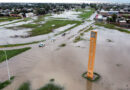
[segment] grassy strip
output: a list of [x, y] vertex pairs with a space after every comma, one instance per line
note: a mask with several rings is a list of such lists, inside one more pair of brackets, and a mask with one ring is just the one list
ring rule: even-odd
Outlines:
[[60, 47], [65, 47], [67, 45], [64, 43], [60, 45], [58, 46]]
[[30, 90], [30, 83], [28, 82], [26, 82], [22, 84], [17, 90]]
[[78, 11], [82, 12], [79, 16], [80, 18], [85, 19], [89, 18], [95, 11], [93, 8], [88, 9], [91, 11], [85, 11], [85, 9], [79, 9], [75, 10]]
[[83, 31], [85, 32], [88, 32], [94, 29], [91, 25], [87, 30]]
[[108, 24], [107, 22], [107, 24], [103, 23], [95, 23], [95, 25], [102, 26], [109, 29], [114, 29], [122, 32], [129, 33], [130, 33], [130, 31], [126, 30], [128, 29], [123, 29], [112, 24]]
[[48, 83], [50, 84], [47, 84], [43, 87], [37, 90], [63, 90], [63, 87], [56, 85], [52, 83]]
[[1, 17], [0, 20], [0, 22], [9, 21], [16, 20], [17, 19], [21, 19], [21, 17]]
[[[81, 33], [80, 34], [80, 35], [75, 38], [73, 42], [75, 43], [79, 42], [77, 41], [86, 40], [80, 36], [83, 36], [84, 34], [84, 32], [89, 32], [89, 31], [94, 29], [91, 25], [88, 29]], [[80, 32], [83, 31], [82, 29]]]
[[38, 23], [45, 20], [45, 17], [50, 16], [51, 16], [51, 14], [48, 14], [39, 16], [38, 17], [36, 20], [33, 21], [36, 23]]
[[77, 24], [67, 29], [56, 34], [54, 35], [56, 36], [62, 34], [63, 34], [63, 33], [68, 31], [81, 24], [82, 22], [79, 21]]
[[39, 26], [39, 24], [24, 24], [17, 27], [29, 28], [35, 28]]
[[76, 43], [79, 41], [84, 40], [86, 40], [80, 36], [77, 36], [74, 40], [73, 42]]
[[[35, 36], [45, 34], [47, 34], [53, 31], [53, 29], [54, 29], [64, 26], [68, 24], [73, 24], [81, 22], [79, 21], [65, 20], [50, 20], [52, 21], [47, 21], [46, 23], [41, 26], [36, 28], [31, 31], [29, 32], [31, 32], [31, 36]], [[54, 25], [54, 26], [53, 27], [53, 25]]]
[[3, 26], [16, 23], [23, 21], [24, 20], [20, 20], [13, 22], [1, 25], [0, 26]]
[[[32, 49], [30, 47], [26, 47], [26, 48], [17, 49], [9, 50], [5, 50], [7, 55], [7, 59], [9, 59], [21, 53], [30, 49]], [[0, 63], [6, 60], [6, 58], [5, 54], [3, 50], [0, 50]]]
[[98, 73], [94, 72], [93, 75], [94, 73], [94, 78], [92, 79], [88, 77], [87, 76], [87, 72], [84, 72], [82, 75], [82, 77], [92, 82], [94, 82], [98, 81], [101, 77]]
[[[24, 19], [13, 22], [1, 25], [0, 26], [3, 26], [16, 23], [24, 21], [25, 22], [31, 19], [32, 18], [24, 18]], [[12, 27], [7, 27], [10, 28], [14, 28]]]
[[45, 41], [46, 40], [42, 40], [40, 41], [36, 41], [27, 43], [17, 44], [12, 44], [4, 45], [0, 45], [0, 48], [12, 47], [21, 46], [33, 44]]
[[10, 79], [11, 81], [7, 80], [3, 82], [0, 82], [0, 90], [1, 90], [10, 84], [11, 84], [12, 81], [13, 79], [14, 81], [14, 77], [13, 75]]
[[[94, 29], [91, 25], [88, 29], [84, 31], [85, 28], [79, 31], [80, 34], [80, 36], [83, 36], [84, 35], [84, 32], [88, 32]], [[82, 32], [83, 30], [84, 32]], [[81, 31], [82, 33], [80, 33]]]

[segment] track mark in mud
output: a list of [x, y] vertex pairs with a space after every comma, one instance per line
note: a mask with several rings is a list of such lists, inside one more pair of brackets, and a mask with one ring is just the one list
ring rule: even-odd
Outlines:
[[116, 64], [117, 68], [118, 67], [122, 66], [122, 64]]
[[107, 42], [114, 42], [110, 39], [106, 39]]

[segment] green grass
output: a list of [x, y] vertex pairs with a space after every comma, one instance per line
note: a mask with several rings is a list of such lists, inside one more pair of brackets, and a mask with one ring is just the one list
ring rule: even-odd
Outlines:
[[35, 28], [39, 26], [39, 24], [24, 24], [17, 27], [28, 28]]
[[54, 82], [56, 80], [53, 78], [49, 80], [51, 81], [49, 82]]
[[[83, 36], [84, 35], [84, 32], [88, 32], [94, 29], [91, 25], [87, 30], [86, 28], [82, 29], [79, 32], [80, 33], [80, 36]], [[80, 33], [81, 31], [82, 33]], [[86, 29], [86, 30], [85, 29]], [[85, 30], [85, 31], [84, 30]], [[82, 32], [83, 31], [83, 32]]]
[[[21, 53], [30, 49], [32, 48], [29, 47], [24, 48], [18, 49], [6, 50], [7, 58], [8, 59], [9, 59]], [[6, 60], [6, 58], [5, 54], [3, 50], [0, 50], [0, 63]]]
[[52, 83], [48, 83], [50, 84], [47, 84], [43, 87], [37, 90], [64, 90], [63, 87], [56, 85]]
[[[5, 24], [1, 25], [0, 26], [3, 26], [16, 23], [24, 21], [25, 22], [31, 19], [32, 18], [23, 18], [25, 19], [21, 19], [17, 21]], [[14, 27], [10, 27], [8, 28], [12, 28]]]
[[60, 45], [58, 46], [60, 47], [65, 47], [67, 45], [64, 43]]
[[21, 19], [21, 17], [0, 17], [0, 22], [9, 21], [16, 20], [17, 19]]
[[94, 29], [91, 25], [87, 30], [83, 31], [85, 32], [88, 32]]
[[17, 90], [30, 90], [30, 83], [28, 82], [26, 82], [22, 84]]
[[75, 11], [79, 11], [82, 12], [79, 16], [80, 18], [85, 19], [89, 18], [95, 11], [93, 8], [89, 8], [91, 9], [87, 9], [91, 11], [85, 11], [85, 9], [78, 9]]
[[[60, 27], [64, 26], [68, 24], [75, 24], [81, 22], [79, 21], [65, 20], [52, 20], [48, 21], [44, 24], [39, 27], [36, 28], [31, 31], [30, 30], [31, 36], [35, 36], [44, 34], [48, 34], [49, 33], [53, 31], [51, 30], [53, 30]], [[51, 25], [56, 25], [54, 26]]]
[[108, 24], [107, 22], [107, 24], [103, 23], [95, 23], [95, 25], [102, 26], [109, 29], [113, 29], [117, 30], [121, 32], [130, 33], [130, 31], [126, 30], [128, 29], [123, 29], [112, 24]]
[[85, 33], [80, 33], [80, 36], [83, 36], [84, 34]]
[[12, 47], [21, 46], [33, 44], [45, 41], [46, 40], [42, 40], [40, 41], [36, 41], [27, 43], [17, 44], [12, 44], [4, 45], [0, 45], [0, 48]]
[[86, 40], [84, 39], [80, 36], [77, 36], [74, 40], [73, 42], [76, 43], [82, 40]]
[[[64, 90], [64, 88], [58, 85], [54, 84], [55, 79], [50, 79], [50, 82], [42, 87], [36, 90]], [[25, 82], [21, 85], [20, 86], [17, 90], [32, 90], [30, 87], [30, 82]]]
[[56, 36], [64, 33], [68, 31], [81, 24], [83, 22], [78, 21], [80, 22], [77, 22], [77, 24], [67, 29], [56, 34], [54, 35]]
[[[75, 38], [73, 42], [76, 43], [82, 40], [86, 40], [85, 39], [81, 37], [85, 34], [83, 33], [86, 32], [88, 32], [94, 29], [91, 25], [87, 30], [84, 31], [84, 29], [80, 30], [79, 33], [81, 34]], [[81, 33], [80, 33], [82, 30], [83, 32]]]
[[114, 42], [112, 40], [108, 39], [107, 38], [107, 42]]
[[10, 83], [14, 80], [14, 76], [13, 75], [10, 79], [10, 80], [11, 81], [7, 80], [3, 82], [0, 82], [0, 90], [1, 90], [10, 84], [12, 84]]
[[52, 16], [50, 14], [46, 14], [46, 15], [37, 16], [39, 17], [35, 20], [33, 21], [36, 23], [38, 23], [45, 20], [45, 17], [50, 16]]

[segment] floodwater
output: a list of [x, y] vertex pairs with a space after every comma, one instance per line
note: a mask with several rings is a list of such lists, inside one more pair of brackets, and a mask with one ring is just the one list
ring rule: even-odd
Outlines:
[[[11, 73], [12, 75], [17, 76], [16, 77], [12, 84], [3, 90], [10, 90], [8, 89], [15, 90], [22, 83], [26, 81], [30, 81], [31, 83], [31, 87], [35, 90], [39, 88], [48, 83], [51, 78], [55, 78], [55, 83], [60, 85], [64, 87], [67, 90], [130, 90], [130, 69], [129, 71], [130, 65], [129, 66], [130, 60], [130, 55], [129, 57], [130, 49], [130, 42], [128, 42], [130, 39], [130, 35], [125, 33], [119, 32], [119, 31], [102, 28], [97, 29], [98, 33], [97, 44], [96, 55], [94, 71], [100, 74], [102, 78], [98, 81], [93, 83], [86, 80], [81, 76], [87, 69], [88, 56], [89, 48], [89, 40], [87, 41], [81, 41], [79, 42], [81, 46], [82, 47], [77, 47], [72, 44], [73, 42], [67, 38], [73, 33], [68, 34], [64, 37], [60, 37], [56, 38], [56, 42], [52, 42], [48, 41], [46, 43], [46, 47], [42, 48], [37, 48], [39, 47], [35, 46], [30, 50], [15, 57], [9, 60], [9, 64]], [[6, 65], [4, 61], [3, 63], [0, 64], [0, 70], [0, 74], [1, 80], [3, 80], [7, 79]], [[65, 43], [68, 45], [65, 47], [60, 47], [58, 46], [63, 43]], [[88, 38], [88, 40], [90, 36], [90, 32], [89, 31], [84, 37]], [[111, 42], [107, 42], [109, 41], [107, 39], [111, 40]]]
[[[129, 43], [130, 38], [130, 34], [125, 33], [115, 30], [107, 29], [102, 27], [98, 27], [97, 32], [98, 30], [97, 42], [96, 53], [94, 71], [100, 74], [101, 78], [97, 82], [93, 82], [93, 83], [86, 80], [82, 77], [82, 74], [86, 71], [87, 71], [88, 58], [89, 50], [89, 46], [90, 32], [84, 33], [86, 34], [82, 37], [88, 40], [79, 41], [78, 43], [73, 43], [73, 37], [72, 39], [68, 39], [69, 37], [74, 35], [74, 37], [78, 34], [79, 30], [91, 25], [94, 21], [91, 22], [85, 22], [85, 23], [81, 25], [76, 27], [70, 31], [68, 31], [66, 36], [65, 37], [59, 36], [55, 37], [56, 41], [52, 42], [47, 40], [45, 43], [47, 47], [41, 48], [39, 48], [38, 45], [33, 45], [31, 50], [25, 52], [14, 57], [9, 60], [9, 64], [11, 75], [16, 76], [12, 84], [5, 88], [4, 90], [17, 90], [20, 84], [24, 83], [22, 82], [30, 81], [32, 90], [36, 90], [41, 87], [48, 83], [50, 79], [54, 78], [55, 79], [55, 83], [62, 86], [67, 90], [130, 90], [130, 69], [129, 71], [130, 65], [130, 41]], [[6, 68], [6, 63], [4, 62], [0, 64], [0, 81], [4, 81], [8, 78]], [[65, 47], [60, 47], [58, 46], [63, 43], [67, 43]]]
[[81, 14], [81, 12], [77, 12], [73, 10], [67, 10], [62, 13], [60, 14], [51, 14], [53, 15], [49, 17], [60, 18], [65, 18], [71, 20], [80, 20], [82, 19], [78, 17], [79, 15], [77, 14]]
[[[29, 28], [29, 29], [22, 28], [21, 30], [14, 30], [6, 29], [2, 30], [4, 29], [0, 30], [0, 45], [11, 44], [24, 43], [36, 41], [41, 40], [45, 40], [49, 38], [49, 37], [53, 37], [55, 34], [65, 30], [75, 25], [76, 24], [69, 24], [67, 25], [53, 30], [54, 32], [48, 34], [36, 36], [35, 37], [21, 38], [18, 36], [27, 36], [30, 34], [27, 32], [33, 30]], [[19, 37], [14, 37], [17, 36]]]
[[[63, 31], [75, 25], [76, 24], [69, 24], [65, 26], [58, 28], [52, 31], [54, 31], [54, 32], [44, 35], [35, 36], [35, 37], [27, 37], [29, 34], [28, 31], [30, 31], [33, 29], [29, 28], [30, 29], [25, 28], [21, 28], [17, 29], [16, 27], [16, 30], [9, 28], [11, 29], [6, 29], [9, 27], [14, 27], [25, 24], [33, 23], [34, 22], [32, 21], [37, 19], [37, 16], [33, 17], [31, 17], [33, 18], [28, 21], [22, 21], [17, 23], [12, 23], [15, 22], [19, 20], [15, 20], [10, 22], [4, 22], [0, 23], [0, 25], [3, 25], [3, 26], [0, 27], [0, 45], [4, 45], [8, 43], [8, 44], [12, 44], [25, 43], [36, 41], [49, 39], [47, 38], [49, 37], [53, 37], [54, 35], [55, 34], [61, 32], [59, 31]], [[81, 18], [78, 18], [78, 14], [82, 13], [80, 12], [78, 12], [70, 10], [68, 11], [66, 11], [61, 14], [54, 14], [51, 16], [49, 17], [60, 18], [64, 18], [68, 17], [69, 20], [78, 20]], [[40, 21], [40, 24], [44, 24], [45, 22], [46, 21], [42, 21], [41, 23]], [[81, 29], [84, 27], [80, 26], [79, 30], [81, 27]], [[21, 37], [26, 37], [28, 38], [25, 38], [27, 39]], [[85, 22], [84, 25], [87, 25]], [[13, 24], [9, 24], [7, 23], [11, 23]], [[7, 24], [9, 25], [5, 25], [3, 24]], [[21, 18], [20, 20], [22, 20]]]

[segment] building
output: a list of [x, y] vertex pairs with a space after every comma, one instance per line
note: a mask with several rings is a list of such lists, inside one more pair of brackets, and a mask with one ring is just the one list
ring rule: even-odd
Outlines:
[[25, 16], [28, 17], [33, 17], [34, 15], [34, 13], [30, 13], [32, 12], [28, 13], [25, 13]]

